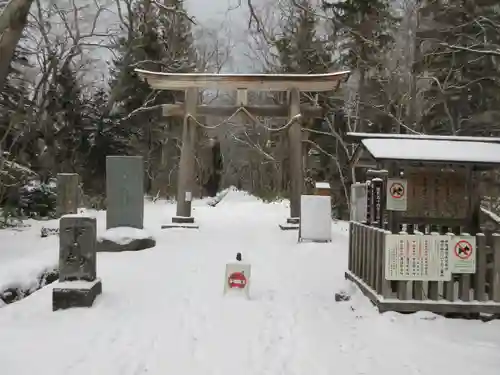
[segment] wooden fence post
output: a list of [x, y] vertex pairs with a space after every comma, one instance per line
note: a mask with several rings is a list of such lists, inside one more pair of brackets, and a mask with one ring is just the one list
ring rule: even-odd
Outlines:
[[490, 288], [491, 298], [489, 298], [495, 302], [500, 302], [500, 234], [495, 233], [493, 236], [493, 264], [491, 282], [491, 286]]
[[476, 248], [477, 253], [476, 260], [476, 272], [474, 276], [474, 299], [478, 301], [485, 301], [486, 299], [485, 289], [486, 277], [487, 260], [486, 259], [486, 236], [482, 233], [476, 234], [476, 239], [477, 243]]

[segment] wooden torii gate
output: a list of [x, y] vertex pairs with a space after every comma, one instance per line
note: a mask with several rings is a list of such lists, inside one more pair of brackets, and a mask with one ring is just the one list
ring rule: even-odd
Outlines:
[[[250, 118], [253, 116], [289, 118], [287, 129], [290, 153], [290, 216], [287, 220], [288, 226], [280, 225], [282, 229], [298, 226], [300, 215], [300, 198], [304, 188], [301, 123], [302, 118], [324, 118], [324, 110], [318, 105], [300, 104], [300, 92], [319, 92], [332, 91], [350, 75], [349, 71], [321, 74], [221, 74], [199, 73], [166, 73], [135, 69], [139, 76], [149, 84], [151, 88], [159, 90], [185, 91], [185, 102], [178, 104], [165, 104], [162, 109], [165, 116], [178, 116], [184, 118], [177, 190], [177, 209], [176, 216], [172, 218], [172, 224], [189, 227], [197, 227], [191, 214], [191, 201], [195, 178], [195, 153], [194, 144], [195, 140], [196, 116], [231, 116], [239, 111], [248, 114]], [[212, 89], [228, 91], [237, 91], [237, 101], [234, 106], [211, 106], [198, 104], [199, 90]], [[248, 106], [247, 90], [259, 91], [288, 92], [288, 105]]]

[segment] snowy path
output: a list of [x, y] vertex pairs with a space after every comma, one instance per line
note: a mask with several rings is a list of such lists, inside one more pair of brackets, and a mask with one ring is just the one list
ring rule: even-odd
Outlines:
[[[331, 244], [297, 244], [295, 231], [281, 232], [276, 225], [286, 217], [287, 208], [280, 204], [265, 205], [239, 193], [232, 193], [215, 208], [198, 206], [195, 214], [201, 226], [201, 230], [153, 230], [158, 242], [156, 249], [135, 253], [99, 254], [98, 273], [103, 281], [104, 293], [97, 299], [93, 308], [52, 312], [50, 286], [19, 302], [0, 309], [0, 374], [5, 375], [31, 375], [35, 373], [58, 375], [104, 374], [109, 375], [161, 374], [204, 375], [279, 375], [334, 374], [435, 375], [440, 373], [497, 375], [500, 365], [500, 324], [441, 319], [428, 314], [410, 315], [378, 314], [358, 292], [354, 292], [352, 301], [341, 303], [334, 302], [334, 293], [342, 288], [353, 288], [344, 281], [343, 274], [346, 262], [347, 234], [343, 223], [333, 225], [336, 241]], [[239, 250], [252, 265], [252, 301], [222, 295], [224, 266]], [[146, 210], [146, 226], [158, 229], [161, 208]]]

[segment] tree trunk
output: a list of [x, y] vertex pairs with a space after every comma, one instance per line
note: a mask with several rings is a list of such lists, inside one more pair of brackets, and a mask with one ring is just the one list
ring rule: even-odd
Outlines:
[[4, 85], [16, 47], [22, 35], [23, 30], [27, 22], [27, 17], [33, 0], [11, 0], [0, 15], [0, 91], [3, 90]]

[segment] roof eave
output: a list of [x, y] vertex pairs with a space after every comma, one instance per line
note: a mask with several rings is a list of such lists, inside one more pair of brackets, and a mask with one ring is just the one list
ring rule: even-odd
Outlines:
[[223, 74], [201, 73], [171, 73], [155, 72], [139, 69], [135, 69], [139, 76], [147, 82], [152, 88], [162, 90], [184, 90], [188, 88], [200, 88], [233, 90], [238, 89], [244, 89], [260, 91], [285, 91], [296, 88], [302, 91], [334, 91], [340, 82], [344, 82], [350, 77], [350, 71], [344, 71], [332, 73], [299, 75], [301, 74]]

